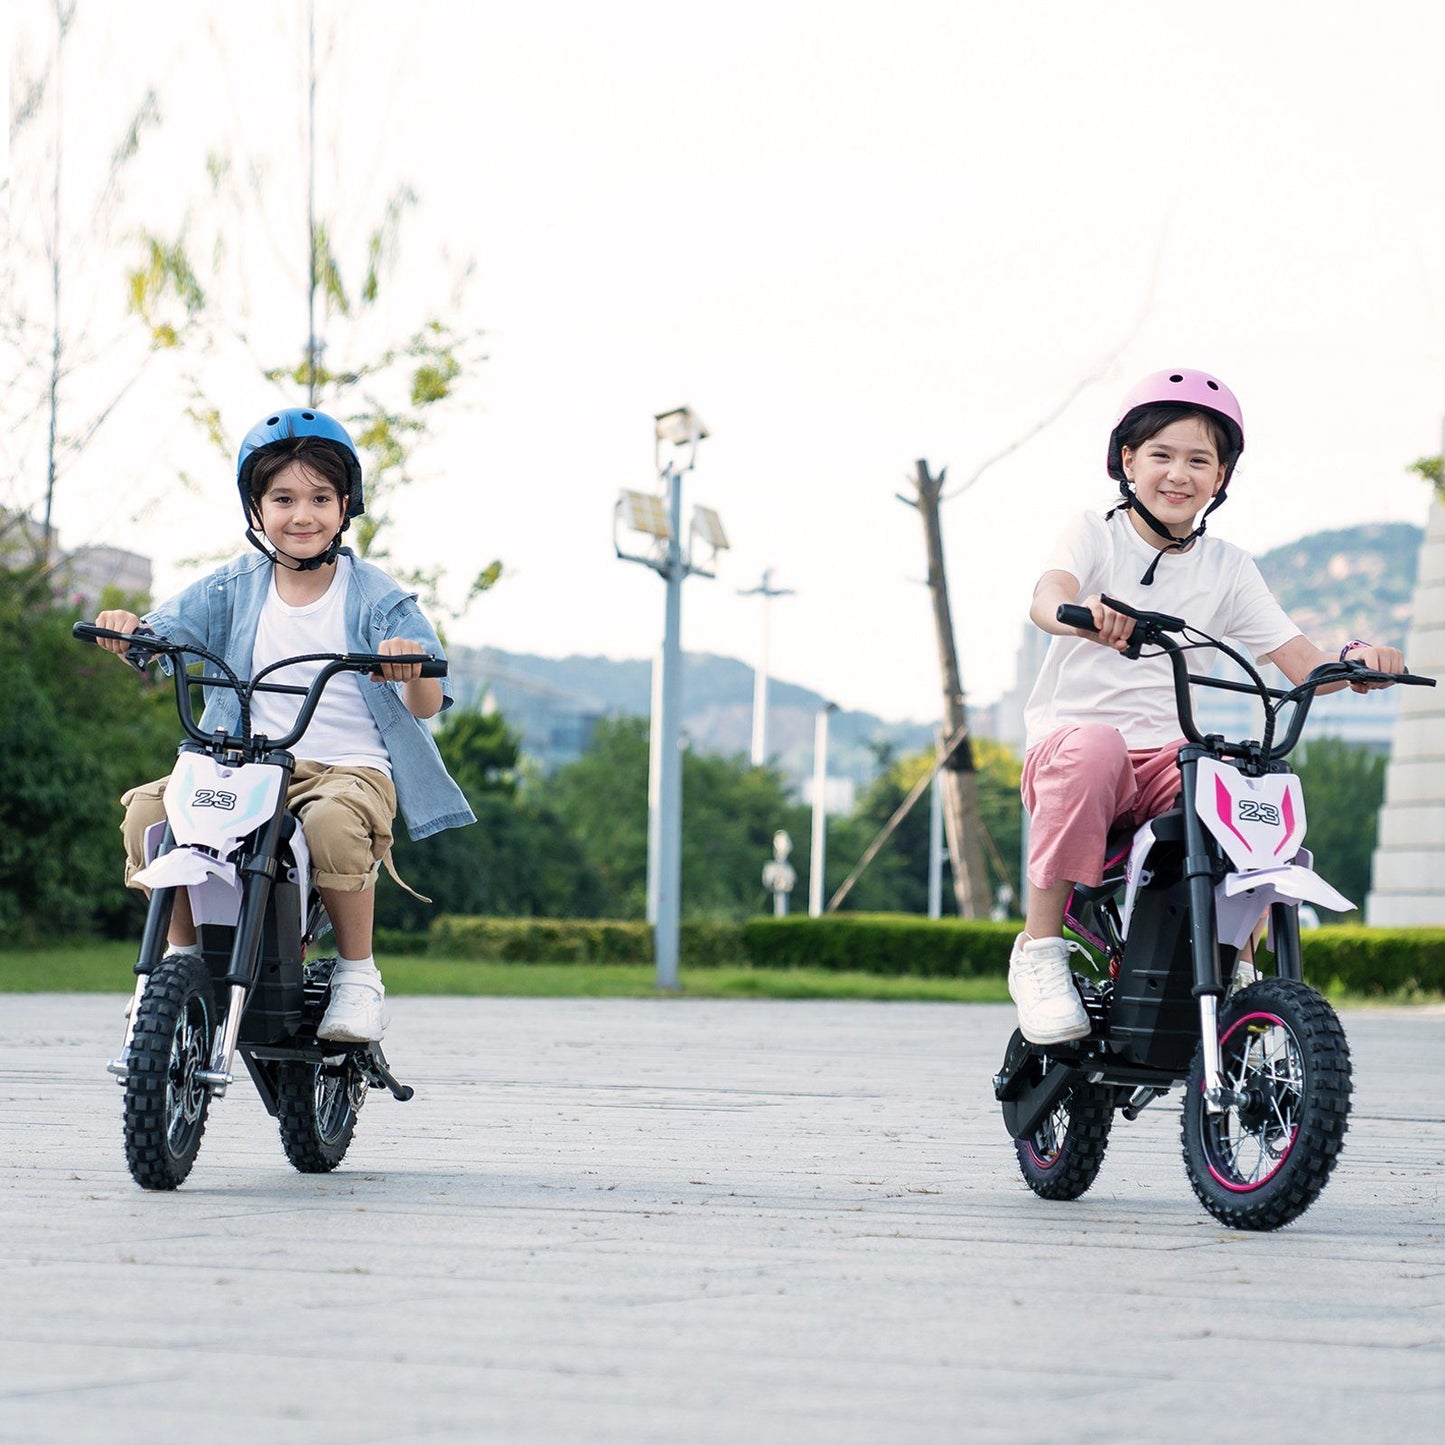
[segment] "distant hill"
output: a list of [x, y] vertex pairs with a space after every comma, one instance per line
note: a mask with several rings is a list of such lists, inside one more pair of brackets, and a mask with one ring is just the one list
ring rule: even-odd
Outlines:
[[1259, 569], [1283, 606], [1306, 635], [1323, 644], [1333, 639], [1363, 638], [1382, 645], [1405, 646], [1423, 531], [1410, 523], [1380, 523], [1315, 533], [1257, 557]]
[[[454, 646], [448, 650], [458, 701], [475, 705], [487, 698], [522, 735], [524, 750], [546, 769], [564, 763], [585, 749], [592, 727], [604, 716], [648, 716], [651, 704], [651, 660], [573, 655], [560, 658]], [[751, 664], [714, 654], [686, 653], [683, 662], [683, 726], [690, 745], [718, 755], [745, 755], [750, 751], [754, 676]], [[829, 723], [829, 774], [863, 784], [877, 774], [877, 748], [915, 751], [932, 745], [932, 731], [924, 724], [887, 721], [870, 713], [839, 711]], [[768, 744], [773, 763], [796, 782], [811, 776], [815, 716], [827, 699], [810, 689], [778, 679], [770, 679]]]
[[[1408, 628], [1422, 529], [1407, 523], [1384, 523], [1316, 533], [1261, 555], [1257, 560], [1267, 582], [1306, 634], [1323, 642], [1356, 637], [1402, 647]], [[489, 648], [450, 648], [453, 681], [460, 701], [475, 705], [489, 699], [522, 735], [525, 752], [547, 770], [584, 752], [597, 721], [610, 715], [647, 716], [651, 707], [651, 661], [575, 655], [556, 659]], [[753, 670], [748, 662], [712, 654], [687, 653], [683, 665], [684, 728], [690, 745], [720, 755], [747, 755], [751, 737]], [[931, 728], [924, 724], [887, 721], [868, 712], [837, 713], [830, 724], [829, 771], [863, 785], [876, 775], [878, 750], [916, 751], [932, 746]], [[815, 718], [826, 699], [809, 689], [774, 677], [769, 688], [769, 745], [775, 764], [798, 785], [811, 775]], [[985, 731], [989, 709], [974, 708], [971, 715]]]

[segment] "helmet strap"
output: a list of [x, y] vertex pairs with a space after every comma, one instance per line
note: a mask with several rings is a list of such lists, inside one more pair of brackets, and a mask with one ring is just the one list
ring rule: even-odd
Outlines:
[[296, 558], [272, 546], [255, 530], [254, 526], [248, 525], [246, 535], [248, 542], [265, 556], [275, 565], [296, 571], [313, 571], [336, 562], [342, 543], [342, 529], [338, 530], [325, 551], [316, 557], [305, 559]]
[[1166, 540], [1166, 545], [1157, 552], [1140, 580], [1141, 586], [1152, 586], [1158, 565], [1167, 552], [1184, 550], [1205, 533], [1207, 518], [1225, 499], [1227, 489], [1223, 486], [1203, 512], [1198, 525], [1184, 538], [1176, 538], [1164, 524], [1151, 514], [1125, 480], [1119, 482], [1122, 500], [1115, 510], [1137, 512], [1145, 523], [1156, 535]]

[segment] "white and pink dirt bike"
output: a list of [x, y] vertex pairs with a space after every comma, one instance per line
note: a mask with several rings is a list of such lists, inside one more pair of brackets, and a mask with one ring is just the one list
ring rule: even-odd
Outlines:
[[[284, 659], [244, 682], [217, 655], [142, 631], [127, 635], [80, 622], [72, 628], [76, 639], [124, 638], [138, 667], [157, 657], [169, 659], [181, 724], [187, 736], [165, 790], [166, 822], [154, 826], [146, 840], [146, 867], [137, 875], [152, 891], [135, 970], [137, 979], [121, 1054], [107, 1066], [125, 1089], [124, 1136], [129, 1172], [145, 1190], [175, 1189], [188, 1177], [200, 1147], [210, 1104], [234, 1082], [233, 1062], [238, 1052], [279, 1132], [287, 1158], [297, 1170], [310, 1173], [333, 1170], [346, 1154], [369, 1086], [384, 1087], [402, 1101], [414, 1093], [393, 1076], [379, 1043], [352, 1044], [318, 1039], [316, 1031], [327, 1005], [335, 958], [307, 959], [308, 950], [331, 927], [312, 879], [304, 833], [285, 802], [296, 759], [291, 751], [306, 732], [326, 685], [341, 672], [374, 673], [388, 663], [422, 663], [422, 676], [445, 676], [446, 662], [431, 657], [327, 654]], [[240, 733], [204, 733], [193, 719], [190, 688], [230, 688], [240, 700]], [[298, 695], [301, 700], [294, 728], [280, 739], [252, 733], [250, 699], [260, 691]], [[166, 938], [175, 897], [186, 888], [198, 935], [199, 953], [167, 953]], [[281, 667], [321, 664], [308, 688], [263, 680]], [[187, 673], [188, 657], [208, 664], [204, 675]]]
[[[1130, 835], [1109, 839], [1103, 882], [1074, 888], [1065, 917], [1097, 977], [1073, 976], [1092, 1027], [1087, 1038], [1066, 1044], [1035, 1045], [1015, 1030], [994, 1085], [1024, 1178], [1037, 1195], [1052, 1200], [1078, 1199], [1098, 1176], [1116, 1111], [1129, 1120], [1179, 1082], [1185, 1085], [1181, 1136], [1187, 1176], [1202, 1205], [1225, 1225], [1267, 1231], [1286, 1225], [1311, 1206], [1330, 1178], [1348, 1125], [1352, 1079], [1348, 1042], [1330, 1002], [1303, 981], [1298, 911], [1303, 902], [1341, 911], [1355, 906], [1315, 873], [1304, 841], [1306, 817], [1302, 785], [1285, 760], [1297, 744], [1317, 688], [1346, 681], [1434, 685], [1433, 678], [1375, 672], [1352, 660], [1324, 664], [1290, 692], [1271, 689], [1245, 657], [1176, 617], [1139, 611], [1106, 597], [1106, 605], [1136, 620], [1127, 657], [1154, 646], [1170, 659], [1182, 737], [1178, 805]], [[1262, 739], [1237, 742], [1200, 734], [1193, 715], [1190, 684], [1252, 693], [1263, 706]], [[1240, 665], [1249, 683], [1190, 674], [1186, 654], [1196, 648], [1216, 649]], [[1260, 979], [1249, 959], [1258, 926], [1266, 920], [1275, 973]], [[1069, 626], [1093, 629], [1089, 610], [1066, 604], [1057, 615]], [[1275, 727], [1286, 707], [1294, 710], [1278, 742]]]

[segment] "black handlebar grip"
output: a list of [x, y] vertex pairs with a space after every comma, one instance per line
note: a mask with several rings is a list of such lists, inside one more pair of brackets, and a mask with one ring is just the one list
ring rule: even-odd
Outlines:
[[421, 674], [422, 678], [442, 678], [448, 675], [448, 662], [443, 659], [431, 659], [421, 665]]
[[75, 640], [96, 642], [98, 636], [102, 635], [103, 630], [85, 622], [76, 622], [72, 628], [72, 636]]
[[1057, 608], [1056, 618], [1061, 624], [1092, 632], [1097, 631], [1091, 610], [1085, 607], [1073, 604], [1062, 604]]

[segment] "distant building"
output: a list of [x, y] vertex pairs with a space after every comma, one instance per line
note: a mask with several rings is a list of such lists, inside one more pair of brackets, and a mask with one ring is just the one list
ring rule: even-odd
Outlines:
[[[66, 604], [74, 607], [78, 615], [93, 617], [108, 589], [130, 598], [149, 598], [154, 577], [150, 557], [109, 545], [86, 546], [67, 553], [57, 533], [53, 535], [55, 592]], [[44, 553], [44, 528], [29, 516], [0, 511], [0, 559], [12, 565], [37, 561]]]
[[61, 565], [62, 588], [84, 616], [93, 616], [98, 610], [104, 593], [109, 589], [129, 598], [150, 598], [153, 579], [151, 558], [112, 546], [91, 546], [64, 555]]
[[580, 758], [590, 748], [597, 726], [611, 711], [595, 699], [560, 688], [496, 663], [484, 650], [460, 645], [448, 647], [449, 675], [457, 705], [502, 713], [509, 727], [520, 736], [523, 750], [545, 773]]
[[[1399, 686], [1382, 695], [1398, 697], [1398, 724], [1388, 769], [1372, 870], [1372, 887], [1366, 901], [1365, 922], [1376, 927], [1445, 926], [1445, 744], [1445, 687]], [[1445, 502], [1434, 500], [1416, 582], [1411, 633], [1405, 652], [1408, 664], [1422, 675], [1438, 677], [1445, 673]]]
[[[1388, 752], [1400, 703], [1399, 688], [1361, 695], [1348, 691], [1319, 697], [1312, 706], [1305, 732], [1306, 743], [1311, 738], [1331, 737], [1384, 752]], [[1024, 742], [1024, 708], [1044, 659], [1050, 637], [1032, 624], [1026, 624], [1017, 657], [1015, 683], [996, 705], [996, 737], [1022, 754]], [[1194, 715], [1201, 733], [1219, 733], [1233, 739], [1258, 738], [1263, 727], [1259, 703], [1245, 694], [1197, 686], [1193, 690]], [[1237, 667], [1226, 658], [1218, 658], [1212, 667], [1206, 667], [1207, 653], [1199, 652], [1190, 670], [1198, 675], [1211, 675], [1227, 681], [1245, 680]], [[1276, 688], [1288, 687], [1287, 679], [1268, 664], [1261, 670], [1267, 685]]]

